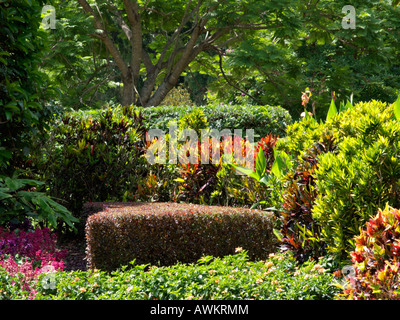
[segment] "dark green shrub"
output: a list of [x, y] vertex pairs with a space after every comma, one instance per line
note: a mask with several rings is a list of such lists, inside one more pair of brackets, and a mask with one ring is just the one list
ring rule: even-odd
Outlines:
[[140, 180], [147, 172], [147, 163], [143, 157], [144, 151], [144, 138], [145, 130], [143, 124], [143, 120], [139, 111], [129, 107], [124, 108], [108, 109], [93, 115], [81, 113], [67, 114], [52, 127], [48, 141], [38, 150], [45, 155], [41, 158], [37, 158], [39, 168], [43, 173], [49, 187], [50, 194], [67, 202], [67, 206], [78, 216], [84, 202], [114, 200], [120, 201], [130, 193], [135, 194]]
[[55, 226], [60, 220], [72, 227], [73, 219], [67, 209], [54, 201], [38, 190], [43, 186], [42, 182], [33, 179], [29, 172], [32, 162], [29, 158], [31, 150], [32, 137], [38, 137], [46, 126], [46, 122], [56, 111], [49, 100], [55, 97], [54, 91], [49, 84], [49, 77], [39, 68], [48, 48], [48, 33], [43, 29], [39, 27], [42, 19], [41, 11], [46, 2], [41, 0], [28, 1], [16, 0], [14, 1], [1, 1], [0, 6], [0, 122], [0, 224], [4, 225], [19, 220], [24, 220], [27, 216], [43, 223]]
[[39, 27], [41, 20], [41, 8], [47, 3], [41, 0], [29, 1], [16, 0], [14, 1], [1, 1], [0, 10], [1, 21], [0, 32], [0, 156], [0, 173], [12, 174], [14, 170], [23, 168], [26, 164], [26, 157], [29, 153], [29, 149], [32, 136], [38, 135], [45, 124], [45, 120], [49, 115], [50, 109], [48, 101], [51, 91], [48, 87], [48, 76], [38, 68], [46, 52], [46, 48], [48, 43], [47, 32]]
[[188, 114], [194, 109], [202, 110], [208, 122], [211, 129], [216, 129], [220, 131], [224, 129], [240, 129], [244, 130], [253, 128], [256, 138], [260, 139], [271, 133], [275, 135], [285, 136], [285, 130], [288, 125], [292, 123], [292, 118], [286, 110], [280, 107], [240, 105], [207, 105], [194, 107], [188, 106], [163, 106], [147, 108], [143, 110], [145, 118], [149, 128], [158, 128], [166, 132], [169, 130], [168, 124], [172, 120], [179, 121], [184, 115]]
[[270, 213], [263, 211], [238, 208], [169, 203], [106, 203], [102, 212], [89, 216], [86, 226], [87, 250], [87, 260], [90, 267], [107, 270], [112, 270], [126, 264], [135, 259], [138, 264], [147, 263], [166, 265], [171, 265], [177, 262], [191, 263], [196, 261], [204, 255], [220, 256], [232, 254], [237, 246], [248, 250], [251, 259], [264, 258], [275, 249], [275, 242], [272, 230], [273, 226], [273, 218]]
[[10, 223], [21, 223], [27, 218], [32, 219], [35, 223], [40, 222], [41, 224], [50, 226], [54, 228], [59, 224], [66, 223], [70, 228], [74, 228], [73, 223], [78, 222], [65, 207], [59, 204], [44, 193], [35, 190], [44, 184], [35, 180], [21, 178], [17, 176], [7, 177], [0, 176], [0, 225], [6, 226]]

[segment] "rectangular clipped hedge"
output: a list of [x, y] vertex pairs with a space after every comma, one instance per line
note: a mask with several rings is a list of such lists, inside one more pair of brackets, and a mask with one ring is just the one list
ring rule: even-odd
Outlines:
[[210, 255], [218, 257], [234, 253], [237, 247], [241, 247], [248, 252], [250, 259], [266, 259], [269, 253], [274, 252], [276, 243], [273, 233], [273, 214], [265, 211], [240, 208], [211, 206], [177, 203], [104, 203], [102, 211], [88, 217], [86, 225], [86, 235], [87, 243], [86, 254], [89, 268], [112, 271], [135, 260], [135, 264], [172, 265], [178, 262], [187, 263], [193, 263], [205, 255]]

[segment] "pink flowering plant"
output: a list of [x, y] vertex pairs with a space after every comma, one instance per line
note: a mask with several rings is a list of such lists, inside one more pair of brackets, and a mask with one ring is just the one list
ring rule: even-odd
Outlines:
[[66, 250], [59, 250], [56, 245], [57, 239], [55, 234], [51, 233], [50, 228], [41, 228], [24, 230], [24, 229], [7, 230], [0, 226], [0, 299], [9, 299], [10, 297], [24, 299], [34, 299], [36, 294], [36, 286], [38, 279], [38, 275], [50, 271], [63, 271], [65, 266], [63, 259], [66, 254]]

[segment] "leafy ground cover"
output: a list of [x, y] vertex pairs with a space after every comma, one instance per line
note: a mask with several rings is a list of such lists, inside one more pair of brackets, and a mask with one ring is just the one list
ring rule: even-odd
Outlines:
[[[203, 257], [196, 263], [187, 265], [181, 264], [165, 267], [142, 265], [133, 265], [108, 273], [102, 270], [59, 272], [52, 274], [41, 274], [38, 278], [35, 289], [35, 299], [65, 300], [69, 299], [78, 300], [90, 299], [111, 300], [126, 299], [145, 300], [180, 300], [185, 299], [219, 300], [252, 299], [273, 300], [332, 299], [339, 289], [332, 285], [334, 277], [319, 263], [309, 261], [301, 266], [297, 266], [295, 259], [288, 254], [271, 254], [269, 258], [263, 261], [249, 262], [247, 252], [238, 247], [236, 254], [218, 258], [207, 256]], [[27, 292], [15, 290], [13, 283], [18, 280], [18, 276], [10, 277], [0, 268], [0, 274], [3, 284], [3, 290], [0, 297], [4, 299], [24, 299], [29, 297]]]

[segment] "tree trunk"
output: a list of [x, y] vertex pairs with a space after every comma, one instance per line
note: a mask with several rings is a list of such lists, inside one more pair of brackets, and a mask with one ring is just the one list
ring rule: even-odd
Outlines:
[[136, 97], [133, 80], [131, 76], [127, 76], [122, 78], [123, 85], [122, 100], [122, 106], [131, 105], [135, 103], [135, 95]]
[[173, 88], [176, 83], [174, 84], [169, 83], [168, 81], [164, 81], [157, 89], [155, 93], [153, 94], [144, 107], [154, 106], [158, 106], [163, 100], [167, 95], [169, 91]]

